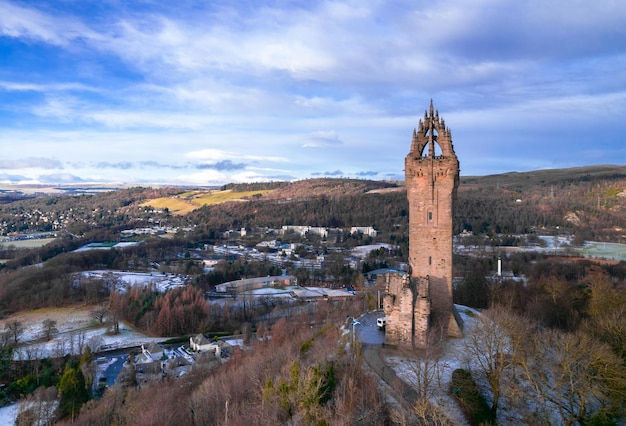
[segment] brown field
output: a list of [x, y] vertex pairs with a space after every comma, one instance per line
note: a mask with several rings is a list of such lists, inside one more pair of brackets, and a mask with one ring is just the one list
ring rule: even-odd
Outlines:
[[620, 260], [610, 259], [604, 259], [591, 257], [573, 256], [565, 256], [549, 255], [548, 258], [563, 262], [590, 262], [598, 264], [611, 265], [615, 265], [619, 264]]

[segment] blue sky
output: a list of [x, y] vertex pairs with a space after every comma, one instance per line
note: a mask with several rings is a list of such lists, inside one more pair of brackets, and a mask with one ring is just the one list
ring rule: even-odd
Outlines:
[[0, 182], [82, 183], [87, 182], [161, 183], [203, 185], [269, 180], [290, 180], [324, 176], [378, 179], [402, 178], [404, 159], [409, 150], [412, 132], [432, 99], [451, 131], [463, 176], [598, 164], [626, 164], [626, 3], [622, 0], [546, 0], [510, 1], [500, 0], [300, 1], [295, 0], [223, 1], [12, 1], [0, 0]]

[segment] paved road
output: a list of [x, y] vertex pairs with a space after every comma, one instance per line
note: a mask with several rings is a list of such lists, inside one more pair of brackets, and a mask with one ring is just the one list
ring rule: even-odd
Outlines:
[[358, 339], [361, 343], [366, 344], [383, 345], [385, 336], [384, 331], [378, 329], [376, 322], [377, 318], [384, 316], [384, 313], [380, 311], [376, 311], [364, 315], [359, 318], [360, 325], [354, 327]]
[[417, 394], [413, 387], [400, 379], [392, 368], [386, 365], [384, 358], [385, 353], [394, 349], [384, 348], [384, 331], [379, 330], [376, 324], [376, 319], [385, 315], [382, 311], [368, 313], [364, 315], [357, 320], [362, 324], [355, 326], [356, 336], [363, 346], [363, 356], [369, 367], [372, 368], [391, 389], [396, 399], [404, 408], [409, 409], [413, 406], [417, 398]]
[[123, 367], [124, 362], [128, 357], [128, 352], [127, 354], [115, 357], [112, 357], [108, 359], [111, 363], [107, 368], [105, 372], [106, 381], [107, 387], [111, 387], [116, 383], [116, 379]]

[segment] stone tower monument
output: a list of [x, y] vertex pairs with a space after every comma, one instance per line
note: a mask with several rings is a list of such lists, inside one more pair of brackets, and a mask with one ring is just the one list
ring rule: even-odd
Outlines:
[[410, 276], [398, 277], [388, 277], [384, 300], [384, 306], [387, 319], [386, 340], [390, 343], [415, 346], [428, 345], [428, 333], [433, 325], [449, 335], [461, 336], [462, 323], [452, 303], [452, 231], [454, 206], [459, 179], [459, 162], [454, 151], [450, 131], [434, 109], [431, 99], [430, 107], [414, 132], [410, 151], [405, 160], [405, 182], [409, 204], [409, 262], [411, 269]]

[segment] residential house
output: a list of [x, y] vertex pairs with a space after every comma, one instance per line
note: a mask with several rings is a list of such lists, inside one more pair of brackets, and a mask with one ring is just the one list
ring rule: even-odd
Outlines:
[[190, 349], [197, 352], [206, 351], [212, 349], [212, 342], [208, 339], [202, 334], [195, 335], [197, 336], [190, 337]]
[[171, 359], [166, 362], [165, 369], [166, 372], [169, 377], [179, 377], [185, 374], [191, 370], [192, 364], [183, 356], [179, 355]]
[[142, 353], [146, 353], [151, 357], [153, 361], [159, 361], [163, 358], [164, 352], [163, 348], [157, 344], [153, 342], [146, 345], [142, 344], [141, 349], [142, 347]]
[[210, 350], [214, 351], [215, 355], [218, 359], [221, 358], [226, 358], [230, 356], [232, 352], [232, 346], [228, 342], [221, 340], [217, 340], [219, 341], [212, 342]]
[[162, 366], [161, 361], [154, 361], [148, 351], [144, 351], [135, 357], [135, 366], [138, 373], [149, 374], [160, 374], [162, 370]]

